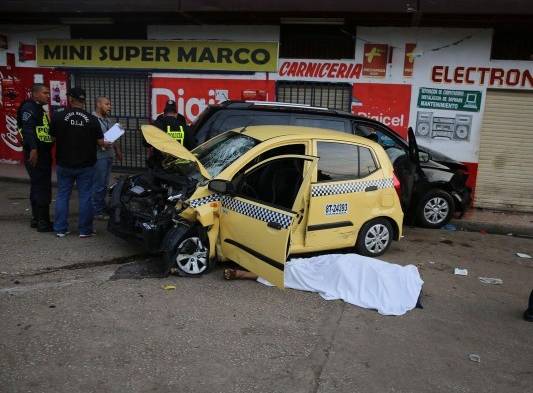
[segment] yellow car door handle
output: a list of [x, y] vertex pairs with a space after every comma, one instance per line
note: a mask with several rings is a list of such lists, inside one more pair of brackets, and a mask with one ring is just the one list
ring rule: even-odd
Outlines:
[[271, 222], [273, 221], [267, 223], [268, 228], [269, 227], [277, 230], [281, 230], [282, 229], [282, 225], [276, 222]]
[[376, 186], [369, 186], [365, 188], [365, 192], [368, 192], [375, 191], [379, 188]]

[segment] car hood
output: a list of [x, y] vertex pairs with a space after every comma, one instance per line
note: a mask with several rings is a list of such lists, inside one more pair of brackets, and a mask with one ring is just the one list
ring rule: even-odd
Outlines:
[[447, 170], [454, 170], [461, 169], [466, 171], [467, 169], [464, 163], [460, 162], [449, 157], [435, 150], [428, 148], [424, 146], [420, 146], [420, 150], [425, 151], [430, 154], [431, 158], [430, 162], [420, 164], [423, 166], [428, 166], [443, 169], [443, 165]]
[[210, 180], [212, 177], [195, 155], [178, 142], [168, 135], [168, 134], [156, 127], [151, 125], [142, 125], [141, 129], [144, 137], [149, 144], [158, 150], [172, 156], [186, 161], [195, 163], [203, 177]]

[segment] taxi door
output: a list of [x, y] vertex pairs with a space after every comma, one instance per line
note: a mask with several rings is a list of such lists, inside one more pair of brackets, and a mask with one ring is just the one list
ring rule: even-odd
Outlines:
[[[239, 185], [237, 185], [236, 195], [224, 195], [221, 200], [220, 221], [220, 239], [222, 252], [224, 256], [250, 271], [265, 279], [280, 288], [284, 288], [284, 268], [288, 254], [290, 238], [293, 226], [299, 223], [303, 212], [295, 212], [290, 209], [260, 200], [262, 195], [247, 196], [239, 193]], [[243, 177], [238, 183], [244, 184], [247, 176], [252, 176], [257, 171], [278, 161], [290, 159], [300, 161], [303, 169], [301, 185], [295, 194], [294, 200], [303, 197], [310, 187], [311, 174], [315, 170], [317, 161], [316, 157], [297, 155], [285, 155], [268, 159], [257, 164], [245, 171]]]
[[373, 152], [366, 146], [346, 142], [322, 141], [316, 141], [315, 148], [319, 157], [317, 174], [311, 186], [311, 194], [305, 240], [305, 250], [310, 251], [316, 251], [324, 249], [336, 249], [354, 246], [360, 227], [372, 217], [380, 206], [382, 189], [384, 185], [383, 173]]

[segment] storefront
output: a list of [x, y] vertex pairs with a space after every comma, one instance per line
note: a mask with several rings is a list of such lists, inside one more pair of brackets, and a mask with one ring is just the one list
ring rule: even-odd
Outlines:
[[[0, 114], [7, 124], [0, 123], [2, 142], [1, 159], [20, 161], [20, 147], [15, 138], [12, 112], [32, 82], [40, 80], [50, 84], [54, 102], [63, 104], [67, 81], [86, 88], [89, 96], [89, 108], [97, 95], [109, 95], [113, 103], [114, 115], [129, 132], [122, 141], [127, 158], [123, 165], [129, 168], [143, 166], [144, 150], [140, 141], [139, 127], [161, 112], [165, 99], [177, 101], [179, 111], [192, 123], [207, 105], [230, 99], [249, 99], [300, 103], [337, 109], [377, 119], [406, 137], [408, 126], [414, 127], [419, 145], [429, 147], [467, 164], [471, 174], [469, 184], [476, 189], [476, 206], [531, 211], [533, 207], [529, 196], [533, 190], [533, 180], [525, 175], [533, 165], [527, 153], [533, 151], [529, 136], [532, 132], [533, 61], [491, 61], [492, 29], [358, 27], [354, 38], [353, 59], [278, 58], [279, 26], [148, 26], [148, 40], [136, 41], [69, 40], [66, 32], [52, 29], [47, 32], [14, 34], [0, 27], [0, 33], [7, 36], [8, 48], [0, 51], [0, 68], [3, 88]], [[26, 50], [30, 61], [20, 62], [19, 49]], [[17, 83], [19, 92], [14, 100], [11, 86]], [[31, 77], [18, 77], [26, 73]]]

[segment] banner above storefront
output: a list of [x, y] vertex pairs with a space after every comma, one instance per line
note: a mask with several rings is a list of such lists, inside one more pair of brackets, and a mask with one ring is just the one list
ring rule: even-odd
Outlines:
[[106, 68], [164, 69], [181, 70], [238, 71], [249, 72], [256, 71], [268, 72], [277, 70], [278, 42], [237, 42], [203, 41], [107, 40], [55, 40], [38, 40], [37, 51], [37, 62], [39, 66]]

